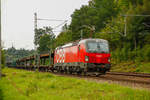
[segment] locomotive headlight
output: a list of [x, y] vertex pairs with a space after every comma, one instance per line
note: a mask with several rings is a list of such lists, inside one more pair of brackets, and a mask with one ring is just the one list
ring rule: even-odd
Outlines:
[[108, 58], [108, 62], [112, 61], [110, 60], [112, 59]]
[[89, 57], [87, 56], [85, 56], [85, 61], [89, 61]]

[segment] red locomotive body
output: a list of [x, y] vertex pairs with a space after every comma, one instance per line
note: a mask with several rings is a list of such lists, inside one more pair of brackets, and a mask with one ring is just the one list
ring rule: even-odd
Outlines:
[[78, 73], [85, 72], [95, 72], [104, 73], [110, 69], [110, 56], [108, 42], [106, 40], [100, 39], [85, 39], [78, 41], [78, 42], [66, 44], [66, 45], [59, 47], [55, 49], [54, 58], [54, 69], [56, 69], [58, 71], [68, 71], [72, 73], [73, 72], [80, 72]]

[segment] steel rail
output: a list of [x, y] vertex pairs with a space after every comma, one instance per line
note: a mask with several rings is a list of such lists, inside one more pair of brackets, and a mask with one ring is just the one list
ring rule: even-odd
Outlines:
[[138, 73], [124, 72], [108, 72], [105, 74], [115, 75], [119, 75], [128, 76], [141, 77], [150, 78], [150, 74], [146, 73]]

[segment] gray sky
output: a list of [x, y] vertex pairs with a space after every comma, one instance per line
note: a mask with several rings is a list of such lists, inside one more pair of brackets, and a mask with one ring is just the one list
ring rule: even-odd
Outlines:
[[[39, 18], [54, 19], [69, 20], [68, 23], [71, 21], [70, 16], [73, 12], [75, 9], [79, 9], [82, 5], [87, 5], [89, 0], [2, 0], [2, 39], [4, 43], [4, 47], [7, 48], [12, 47], [12, 43], [16, 48], [20, 48], [33, 49], [34, 47], [33, 41], [34, 37], [34, 12], [37, 12]], [[38, 21], [38, 27], [49, 26], [53, 27], [52, 28], [62, 23], [62, 22], [41, 21]], [[60, 31], [61, 29], [61, 27], [54, 30], [55, 31]], [[58, 34], [58, 32], [54, 32], [57, 34]]]

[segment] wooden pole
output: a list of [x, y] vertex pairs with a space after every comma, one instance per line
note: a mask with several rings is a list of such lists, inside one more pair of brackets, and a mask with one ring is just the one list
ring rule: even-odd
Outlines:
[[2, 75], [1, 68], [2, 70], [1, 59], [1, 47], [2, 49], [1, 44], [1, 0], [0, 1], [0, 80]]

